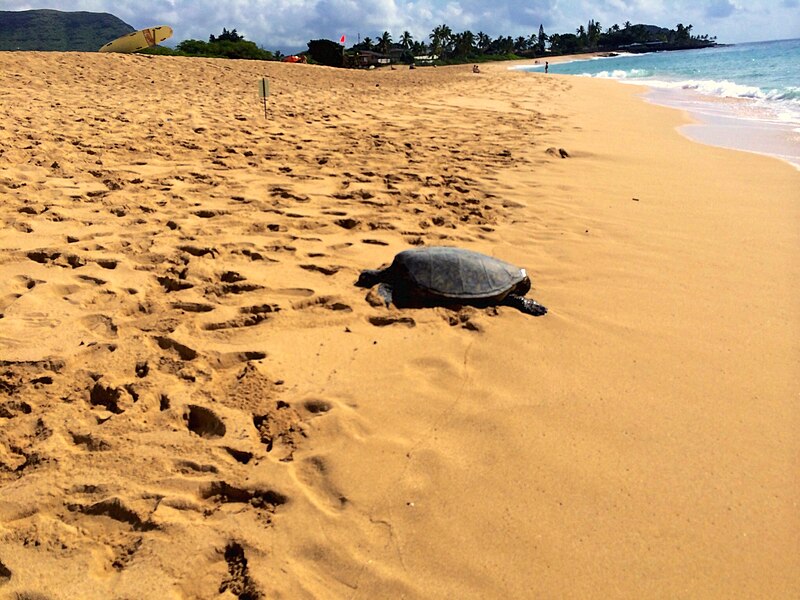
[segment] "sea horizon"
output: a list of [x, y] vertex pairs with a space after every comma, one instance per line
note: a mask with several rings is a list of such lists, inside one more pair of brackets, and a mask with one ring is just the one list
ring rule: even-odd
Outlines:
[[[611, 79], [627, 84], [649, 87], [644, 99], [653, 103], [683, 110], [696, 122], [678, 128], [682, 134], [697, 142], [772, 156], [787, 162], [800, 170], [800, 38], [729, 44], [704, 49], [636, 54], [617, 53], [611, 57], [597, 56], [550, 64], [549, 73]], [[517, 67], [527, 71], [542, 71], [544, 64]]]

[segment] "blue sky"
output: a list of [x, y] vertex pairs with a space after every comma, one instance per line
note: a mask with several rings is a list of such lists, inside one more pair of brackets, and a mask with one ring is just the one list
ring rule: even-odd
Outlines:
[[22, 10], [46, 8], [68, 11], [80, 10], [111, 13], [137, 28], [169, 24], [175, 31], [174, 42], [186, 39], [207, 39], [209, 34], [221, 32], [222, 28], [235, 29], [247, 38], [270, 50], [279, 49], [285, 52], [305, 50], [307, 40], [318, 38], [337, 39], [346, 34], [348, 45], [357, 41], [358, 36], [376, 38], [386, 30], [397, 40], [407, 29], [415, 39], [428, 41], [428, 35], [436, 25], [446, 24], [454, 31], [481, 31], [493, 37], [501, 35], [527, 36], [538, 31], [539, 23], [543, 24], [547, 33], [569, 33], [594, 18], [605, 28], [628, 21], [674, 28], [678, 22], [693, 25], [693, 33], [715, 35], [720, 42], [730, 43], [800, 37], [800, 0], [433, 0], [64, 0], [60, 1], [0, 0], [0, 10]]

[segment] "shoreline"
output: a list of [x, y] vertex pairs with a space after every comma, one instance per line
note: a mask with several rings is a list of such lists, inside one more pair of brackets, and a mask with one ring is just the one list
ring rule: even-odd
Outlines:
[[[679, 82], [654, 79], [629, 79], [618, 76], [600, 77], [628, 85], [646, 87], [650, 92], [644, 96], [647, 101], [684, 111], [692, 115], [695, 124], [680, 129], [681, 134], [696, 142], [730, 149], [750, 152], [773, 157], [785, 162], [800, 170], [800, 120], [796, 109], [791, 113], [795, 115], [792, 119], [779, 111], [785, 111], [789, 108], [765, 104], [747, 97], [733, 97], [704, 93], [692, 88], [702, 83], [715, 83], [702, 81], [686, 82], [694, 85], [690, 88], [675, 88]], [[582, 58], [578, 55], [561, 62], [577, 63], [591, 61], [597, 57]], [[742, 87], [734, 82], [723, 81], [717, 86]], [[523, 68], [529, 64], [511, 68]], [[622, 55], [627, 59], [631, 55]]]
[[[797, 498], [800, 290], [799, 174], [779, 160], [698, 144], [677, 133], [687, 115], [641, 100], [636, 89], [609, 81], [509, 72], [504, 65], [361, 72], [280, 63], [86, 54], [0, 53], [0, 68], [10, 83], [0, 90], [0, 127], [10, 140], [0, 151], [0, 361], [0, 594], [97, 599], [232, 596], [307, 598], [457, 598], [591, 596], [795, 597], [800, 593]], [[362, 269], [380, 267], [401, 250], [421, 244], [468, 247], [526, 268], [547, 315], [536, 319], [507, 307], [403, 310], [372, 305], [354, 283]], [[271, 83], [267, 119], [256, 86], [265, 76]]]
[[743, 117], [727, 106], [728, 102], [735, 104], [737, 99], [717, 99], [683, 90], [677, 93], [648, 86], [649, 91], [643, 96], [646, 101], [683, 111], [691, 115], [695, 123], [682, 126], [678, 129], [680, 133], [695, 142], [733, 150], [748, 152], [777, 159], [800, 170], [800, 133], [795, 125], [779, 122], [773, 119], [756, 119]]

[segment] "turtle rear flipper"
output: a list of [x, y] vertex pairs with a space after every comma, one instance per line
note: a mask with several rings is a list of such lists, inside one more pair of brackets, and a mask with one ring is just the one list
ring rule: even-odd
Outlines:
[[534, 316], [542, 316], [547, 313], [548, 309], [535, 301], [531, 299], [513, 294], [508, 294], [500, 304], [513, 307], [524, 313]]

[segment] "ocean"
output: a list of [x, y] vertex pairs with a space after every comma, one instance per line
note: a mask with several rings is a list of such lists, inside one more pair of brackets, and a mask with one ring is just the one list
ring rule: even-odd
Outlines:
[[[680, 131], [688, 137], [700, 142], [775, 156], [788, 162], [800, 169], [800, 39], [737, 44], [697, 50], [630, 54], [553, 64], [549, 65], [549, 72], [563, 74], [615, 79], [627, 84], [648, 86], [647, 99], [655, 103], [682, 109], [693, 115], [696, 124], [681, 126]], [[541, 71], [542, 65], [524, 66], [524, 70]]]

